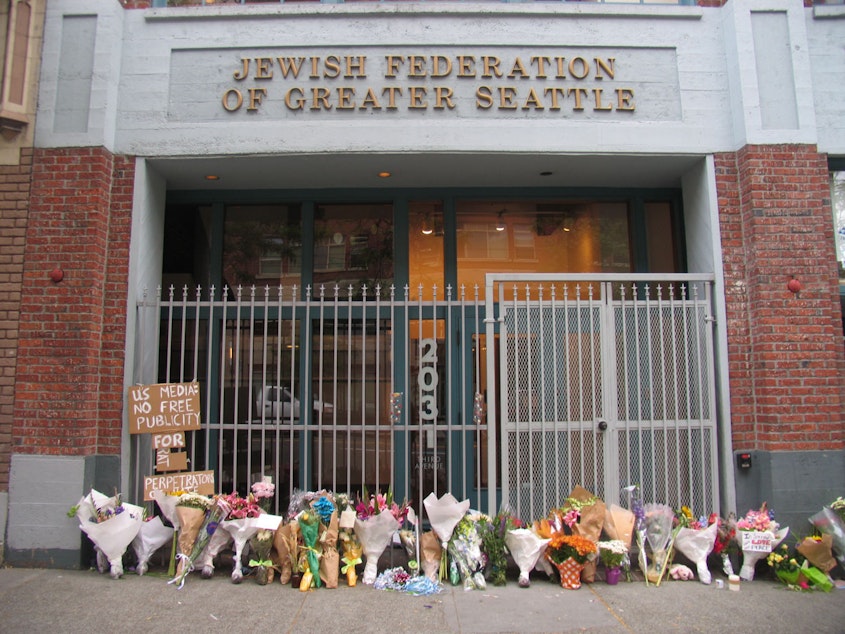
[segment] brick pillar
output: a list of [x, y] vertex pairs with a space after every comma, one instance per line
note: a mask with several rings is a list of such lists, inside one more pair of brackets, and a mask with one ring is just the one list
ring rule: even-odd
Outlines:
[[[29, 148], [21, 149], [19, 165], [0, 167], [0, 189], [3, 195], [0, 199], [0, 288], [0, 376], [0, 491], [8, 491], [12, 435], [12, 430], [19, 319], [29, 192], [30, 188], [32, 152]], [[1, 509], [0, 516], [5, 517], [5, 509]], [[4, 539], [0, 533], [0, 543]]]
[[[72, 521], [70, 529], [57, 521], [48, 538], [38, 535], [42, 549], [26, 548], [31, 525], [39, 512], [27, 503], [44, 501], [44, 488], [52, 490], [49, 499], [60, 516], [93, 485], [109, 493], [119, 485], [123, 395], [123, 367], [134, 160], [114, 156], [101, 148], [35, 149], [23, 272], [12, 442], [9, 531], [7, 561], [70, 565], [79, 559], [79, 529]], [[54, 536], [73, 529], [76, 548]], [[61, 282], [50, 278], [53, 270], [63, 271]]]
[[[811, 508], [835, 498], [833, 487], [845, 480], [845, 369], [827, 160], [811, 145], [780, 145], [772, 146], [746, 146], [738, 152], [715, 156], [725, 276], [733, 442], [736, 451], [752, 451], [755, 463], [749, 471], [737, 473], [738, 512], [767, 500], [774, 506], [804, 503]], [[793, 276], [803, 285], [800, 294], [791, 293], [786, 285]], [[804, 495], [803, 485], [817, 489], [810, 502]]]

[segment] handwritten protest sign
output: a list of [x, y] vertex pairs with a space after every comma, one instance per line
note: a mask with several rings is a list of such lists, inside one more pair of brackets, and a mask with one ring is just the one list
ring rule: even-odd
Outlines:
[[194, 491], [203, 495], [211, 495], [215, 494], [214, 471], [176, 473], [161, 475], [153, 475], [144, 477], [144, 501], [153, 501], [152, 492], [157, 491], [169, 492], [178, 491]]
[[200, 429], [200, 397], [199, 384], [194, 381], [189, 383], [173, 383], [133, 386], [128, 387], [129, 434], [141, 434], [146, 433], [159, 434]]

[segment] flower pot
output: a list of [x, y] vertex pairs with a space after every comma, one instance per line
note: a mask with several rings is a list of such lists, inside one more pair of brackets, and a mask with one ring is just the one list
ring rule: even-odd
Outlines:
[[621, 576], [621, 572], [622, 572], [620, 567], [614, 567], [606, 569], [606, 580], [607, 584], [612, 585], [617, 585]]
[[559, 573], [562, 587], [568, 589], [578, 589], [581, 585], [580, 577], [584, 565], [578, 562], [574, 559], [570, 557], [565, 560], [561, 563], [555, 563]]

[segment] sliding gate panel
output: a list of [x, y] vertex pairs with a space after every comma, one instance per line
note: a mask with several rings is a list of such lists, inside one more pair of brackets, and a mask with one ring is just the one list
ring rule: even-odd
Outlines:
[[[496, 310], [500, 351], [498, 379], [503, 501], [522, 518], [535, 519], [560, 506], [575, 486], [579, 484], [610, 503], [624, 503], [622, 488], [634, 483], [640, 486], [647, 501], [664, 502], [677, 508], [685, 504], [702, 514], [718, 508], [714, 362], [712, 335], [711, 279], [707, 276], [555, 276], [500, 276], [488, 276], [488, 310]], [[496, 307], [491, 301], [491, 284], [497, 286]]]

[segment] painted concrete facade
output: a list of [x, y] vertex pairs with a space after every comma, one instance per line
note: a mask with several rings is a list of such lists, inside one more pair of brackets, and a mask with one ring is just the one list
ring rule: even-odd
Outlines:
[[[164, 202], [167, 190], [208, 187], [199, 178], [209, 170], [226, 171], [229, 188], [378, 187], [372, 174], [385, 157], [399, 165], [392, 186], [541, 186], [537, 166], [552, 166], [556, 185], [680, 187], [683, 192], [689, 271], [715, 273], [719, 300], [717, 348], [724, 365], [719, 378], [723, 504], [741, 512], [762, 495], [788, 508], [790, 497], [805, 495], [798, 477], [788, 489], [768, 465], [784, 469], [825, 466], [833, 475], [845, 472], [845, 361], [835, 322], [839, 318], [829, 199], [817, 185], [826, 173], [824, 157], [845, 157], [845, 8], [806, 8], [797, 0], [730, 0], [723, 8], [597, 4], [471, 4], [261, 5], [125, 10], [116, 0], [55, 0], [47, 5], [35, 147], [43, 158], [92, 147], [133, 164], [131, 193], [115, 185], [131, 171], [110, 163], [101, 170], [113, 178], [103, 191], [130, 197], [129, 229], [116, 235], [127, 242], [125, 258], [104, 249], [103, 267], [116, 256], [127, 272], [116, 281], [126, 319], [120, 365], [107, 376], [128, 385], [134, 367], [155, 361], [136, 357], [133, 305], [142, 290], [160, 282]], [[765, 375], [764, 365], [738, 359], [740, 325], [754, 331], [753, 317], [741, 320], [749, 292], [777, 298], [766, 310], [797, 310], [783, 287], [794, 269], [810, 284], [801, 294], [828, 323], [811, 337], [825, 350], [818, 371], [826, 374], [826, 429], [809, 416], [814, 404], [782, 418], [784, 427], [801, 429], [792, 452], [779, 448], [752, 423], [748, 431], [732, 432], [732, 410], [746, 399], [732, 396], [732, 387]], [[123, 421], [121, 441], [52, 452], [12, 442], [7, 545], [12, 560], [67, 565], [77, 557], [78, 526], [62, 518], [69, 505], [96, 481], [125, 487], [128, 480], [128, 440]], [[796, 253], [768, 261], [761, 254], [752, 271], [733, 265], [765, 231], [734, 241], [731, 209], [765, 208], [767, 197], [754, 198], [754, 183], [734, 194], [720, 179], [736, 165], [735, 183], [751, 168], [765, 186], [768, 165], [752, 163], [770, 146], [783, 147], [783, 169], [812, 179], [813, 226], [829, 226], [822, 239], [811, 235], [823, 263], [810, 273]], [[759, 451], [754, 478], [734, 477], [733, 452]], [[781, 377], [766, 394], [793, 389], [802, 378]], [[801, 335], [801, 312], [782, 332], [786, 342]], [[773, 193], [782, 194], [786, 177], [772, 172]], [[107, 195], [96, 210], [115, 214]], [[27, 411], [25, 396], [16, 397], [16, 414]], [[818, 158], [807, 168], [803, 150]], [[835, 490], [831, 488], [818, 492], [814, 504]], [[290, 65], [303, 58], [298, 78]], [[754, 224], [740, 219], [740, 234]], [[120, 424], [103, 420], [93, 430]]]

